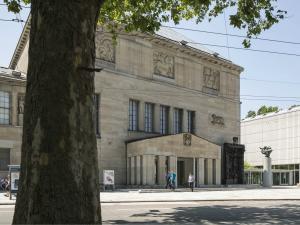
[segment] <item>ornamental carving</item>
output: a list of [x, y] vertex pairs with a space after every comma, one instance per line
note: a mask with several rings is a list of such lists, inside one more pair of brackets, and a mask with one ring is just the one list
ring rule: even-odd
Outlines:
[[112, 40], [111, 36], [106, 38], [98, 38], [98, 40], [96, 42], [96, 58], [109, 62], [114, 63], [115, 61], [115, 49]]
[[220, 116], [215, 115], [217, 114], [212, 114], [211, 117], [212, 120], [211, 121], [212, 124], [215, 125], [219, 125], [223, 126], [224, 124], [224, 118]]
[[18, 114], [23, 114], [24, 112], [25, 97], [25, 95], [18, 95], [18, 109], [17, 107], [18, 111]]
[[266, 156], [265, 157], [269, 158], [271, 153], [272, 153], [273, 150], [272, 149], [270, 146], [263, 146], [265, 147], [260, 147], [261, 151], [262, 154]]
[[183, 134], [183, 144], [186, 146], [191, 146], [192, 136], [191, 134]]
[[212, 70], [214, 69], [208, 67], [204, 67], [203, 77], [204, 81], [204, 86], [207, 88], [212, 89], [218, 91], [219, 91], [220, 87], [220, 71], [216, 70]]
[[153, 58], [154, 66], [154, 73], [158, 75], [164, 76], [170, 78], [174, 78], [174, 57], [161, 52], [154, 52]]

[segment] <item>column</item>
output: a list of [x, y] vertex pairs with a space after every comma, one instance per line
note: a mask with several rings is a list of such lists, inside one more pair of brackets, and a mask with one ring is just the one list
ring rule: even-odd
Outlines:
[[272, 187], [273, 183], [272, 177], [272, 173], [271, 158], [269, 157], [264, 157], [263, 174], [263, 186], [266, 187]]
[[155, 104], [154, 107], [154, 132], [159, 133], [160, 133], [160, 106], [159, 104]]
[[177, 188], [177, 180], [178, 176], [177, 171], [177, 157], [175, 156], [169, 156], [169, 165], [170, 171], [172, 171], [176, 173], [176, 180], [175, 184]]
[[136, 170], [135, 168], [136, 174], [136, 184], [139, 185], [141, 184], [141, 156], [136, 156]]
[[142, 131], [144, 131], [144, 120], [145, 114], [144, 116], [145, 112], [145, 102], [143, 101], [139, 101], [138, 118], [138, 129]]
[[130, 184], [133, 185], [135, 184], [135, 179], [136, 175], [135, 170], [135, 157], [133, 156], [134, 157], [130, 157], [130, 168], [131, 166], [130, 171], [131, 171], [130, 174], [131, 175], [130, 178]]
[[142, 184], [145, 185], [154, 185], [155, 183], [155, 178], [154, 176], [155, 172], [155, 168], [154, 155], [143, 155], [142, 158]]
[[198, 158], [197, 163], [198, 161], [198, 167], [197, 165], [198, 171], [198, 179], [197, 184], [198, 182], [198, 188], [200, 185], [204, 185], [204, 171], [205, 173], [204, 164], [204, 158]]
[[207, 167], [208, 181], [208, 185], [212, 185], [213, 183], [213, 164], [212, 159], [207, 159]]
[[131, 168], [130, 165], [130, 157], [127, 157], [127, 185], [130, 185], [130, 180], [131, 182], [130, 177]]
[[166, 166], [165, 162], [166, 160], [166, 156], [158, 156], [158, 184], [161, 185], [166, 185]]
[[293, 172], [291, 171], [289, 171], [289, 184], [290, 186], [293, 185]]
[[194, 178], [193, 187], [195, 187], [196, 179], [195, 181], [196, 176], [195, 172], [196, 174], [196, 172], [195, 168], [196, 169], [195, 167], [197, 166], [195, 166], [196, 162], [195, 158], [193, 156], [193, 174]]
[[142, 170], [142, 185], [147, 185], [147, 155], [143, 155], [141, 156], [142, 158], [142, 166], [141, 164]]
[[220, 185], [221, 183], [221, 161], [220, 159], [216, 159], [216, 185]]
[[183, 114], [182, 121], [183, 119], [182, 124], [182, 130], [183, 132], [187, 132], [188, 130], [188, 121], [187, 110], [183, 109]]
[[168, 128], [170, 134], [174, 134], [174, 123], [173, 125], [174, 121], [174, 109], [175, 108], [171, 107], [169, 109], [169, 117], [168, 126], [169, 130]]

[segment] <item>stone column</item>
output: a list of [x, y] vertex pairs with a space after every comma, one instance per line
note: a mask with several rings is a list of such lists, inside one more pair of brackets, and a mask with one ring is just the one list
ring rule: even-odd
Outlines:
[[198, 163], [197, 167], [198, 171], [198, 182], [197, 180], [198, 186], [203, 185], [204, 185], [204, 175], [205, 177], [204, 173], [205, 175], [204, 162], [204, 158], [198, 158], [197, 163]]
[[160, 133], [160, 106], [159, 104], [155, 104], [154, 107], [154, 132], [159, 133]]
[[127, 157], [127, 185], [130, 185], [131, 180], [130, 175], [131, 170], [130, 161], [130, 157]]
[[141, 184], [141, 156], [136, 156], [136, 170], [135, 168], [136, 174], [136, 184], [139, 185]]
[[166, 166], [165, 162], [166, 160], [166, 156], [158, 156], [158, 184], [161, 185], [166, 185]]
[[289, 171], [289, 184], [290, 186], [293, 185], [293, 172], [291, 171]]
[[10, 98], [10, 102], [11, 106], [10, 104], [11, 109], [10, 114], [10, 121], [11, 125], [15, 126], [19, 124], [17, 124], [18, 118], [17, 119], [18, 115], [17, 107], [18, 103], [17, 94], [16, 92], [12, 92], [10, 96], [11, 100]]
[[131, 172], [130, 175], [131, 173], [130, 184], [133, 185], [134, 185], [136, 180], [135, 177], [136, 177], [135, 168], [136, 170], [135, 165], [135, 157], [133, 156], [134, 157], [130, 157], [130, 165], [131, 169], [130, 167]]
[[175, 156], [169, 156], [169, 165], [170, 171], [172, 171], [176, 173], [176, 181], [175, 183], [177, 188], [177, 180], [178, 176], [177, 171], [177, 157]]
[[143, 155], [142, 172], [142, 181], [143, 185], [154, 185], [155, 183], [155, 178], [154, 176], [155, 172], [154, 155]]
[[174, 109], [173, 107], [169, 107], [169, 114], [168, 129], [170, 134], [174, 134]]
[[145, 114], [144, 116], [145, 112], [145, 102], [141, 101], [139, 101], [138, 119], [138, 128], [139, 130], [144, 131], [144, 120]]
[[213, 183], [213, 164], [212, 159], [207, 159], [207, 167], [208, 181], [208, 185], [212, 185]]
[[221, 161], [220, 159], [216, 159], [216, 185], [220, 185], [221, 183]]
[[193, 172], [194, 180], [193, 187], [195, 187], [196, 179], [195, 181], [196, 173], [195, 175], [196, 171], [196, 167], [195, 169], [196, 165], [196, 161], [194, 157], [193, 158]]
[[147, 155], [143, 155], [141, 156], [142, 158], [142, 166], [141, 164], [142, 172], [142, 185], [147, 185]]
[[272, 187], [273, 182], [272, 177], [271, 160], [271, 158], [269, 157], [264, 157], [263, 174], [263, 186], [266, 187]]
[[187, 132], [188, 130], [188, 119], [187, 110], [183, 109], [183, 113], [182, 118], [183, 122], [182, 120], [182, 130], [183, 132]]

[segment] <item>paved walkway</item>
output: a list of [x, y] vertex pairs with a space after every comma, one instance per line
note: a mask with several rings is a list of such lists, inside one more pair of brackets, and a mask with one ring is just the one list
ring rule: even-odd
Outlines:
[[[124, 190], [117, 190], [113, 192], [109, 191], [100, 193], [101, 202], [105, 203], [148, 202], [168, 202], [191, 201], [235, 201], [262, 200], [300, 200], [300, 188], [293, 186], [280, 186], [282, 187], [264, 188], [259, 187], [255, 188], [204, 188], [196, 189], [193, 193], [188, 189], [179, 189], [175, 191], [176, 192], [163, 189], [131, 190], [130, 189]], [[16, 200], [9, 200], [9, 198], [4, 196], [4, 193], [0, 193], [0, 205], [10, 204], [14, 204]]]

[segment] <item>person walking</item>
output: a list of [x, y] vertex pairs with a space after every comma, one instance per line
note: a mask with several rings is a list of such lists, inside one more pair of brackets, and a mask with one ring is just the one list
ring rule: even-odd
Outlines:
[[176, 182], [176, 174], [173, 170], [171, 173], [172, 174], [171, 177], [172, 185], [172, 189], [175, 190]]
[[166, 189], [171, 188], [171, 173], [169, 170], [166, 174], [166, 188], [165, 186]]
[[194, 186], [194, 175], [193, 177], [192, 173], [190, 173], [188, 179], [189, 187], [190, 187], [192, 192], [193, 192]]

